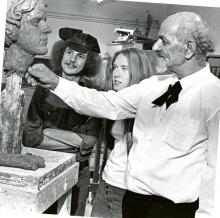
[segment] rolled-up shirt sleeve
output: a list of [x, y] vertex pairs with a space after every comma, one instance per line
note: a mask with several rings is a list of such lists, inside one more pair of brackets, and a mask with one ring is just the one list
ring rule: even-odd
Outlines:
[[90, 89], [85, 87], [82, 87], [75, 82], [66, 80], [60, 77], [58, 85], [54, 91], [51, 91], [55, 94], [60, 98], [67, 104], [79, 113], [94, 117], [105, 118], [113, 120], [116, 120], [130, 118], [134, 118], [136, 113], [137, 105], [142, 92], [141, 90], [142, 86], [141, 84], [134, 85], [124, 89], [118, 92], [112, 91], [104, 92], [98, 91], [94, 89]]

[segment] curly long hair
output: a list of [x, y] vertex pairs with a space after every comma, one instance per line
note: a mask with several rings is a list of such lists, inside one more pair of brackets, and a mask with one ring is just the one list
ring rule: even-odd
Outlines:
[[[62, 74], [62, 68], [61, 64], [64, 53], [66, 48], [71, 46], [66, 44], [64, 40], [59, 40], [55, 42], [53, 46], [51, 55], [51, 59], [50, 63], [53, 71], [58, 75], [61, 76]], [[82, 77], [86, 76], [87, 80], [89, 80], [88, 78], [95, 76], [98, 72], [98, 70], [100, 63], [101, 59], [98, 53], [90, 51], [89, 50], [87, 58], [86, 63], [82, 71], [79, 73], [81, 77]]]

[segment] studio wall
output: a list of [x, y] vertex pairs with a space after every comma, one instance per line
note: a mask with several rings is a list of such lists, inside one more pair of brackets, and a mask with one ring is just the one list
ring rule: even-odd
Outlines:
[[59, 39], [58, 34], [59, 27], [70, 27], [82, 29], [86, 32], [95, 36], [99, 41], [101, 49], [101, 54], [104, 55], [107, 50], [107, 44], [112, 42], [116, 36], [113, 30], [117, 27], [132, 29], [136, 28], [138, 19], [140, 28], [142, 31], [146, 23], [146, 16], [147, 10], [152, 16], [154, 21], [149, 35], [150, 38], [157, 38], [157, 34], [159, 25], [167, 16], [180, 11], [194, 11], [198, 13], [207, 20], [213, 30], [213, 34], [216, 42], [216, 49], [215, 54], [220, 54], [220, 27], [219, 23], [220, 17], [220, 8], [214, 8], [191, 6], [171, 5], [134, 2], [115, 2], [99, 5], [94, 1], [85, 1], [67, 0], [63, 1], [55, 0], [47, 0], [48, 4], [48, 22], [53, 31], [49, 37], [49, 45], [48, 43], [49, 51], [47, 56], [50, 56], [52, 46], [53, 42]]

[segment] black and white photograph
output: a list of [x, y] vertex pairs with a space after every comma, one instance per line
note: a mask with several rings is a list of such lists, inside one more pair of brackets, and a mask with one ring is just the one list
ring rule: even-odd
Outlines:
[[166, 0], [5, 0], [1, 2], [0, 37], [0, 215], [10, 217], [57, 217], [148, 218], [220, 218], [220, 187], [220, 98], [220, 2], [216, 0], [188, 0], [182, 1]]

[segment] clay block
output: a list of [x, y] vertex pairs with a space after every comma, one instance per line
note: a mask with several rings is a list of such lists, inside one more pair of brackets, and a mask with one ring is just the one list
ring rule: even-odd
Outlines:
[[31, 153], [25, 154], [12, 154], [0, 153], [0, 166], [12, 167], [24, 169], [29, 170], [36, 170], [39, 168], [44, 168], [45, 166], [45, 161], [42, 157], [30, 154]]
[[37, 149], [33, 148], [23, 147], [22, 152], [23, 155], [27, 154], [25, 153], [30, 153], [36, 156], [39, 156], [44, 158], [46, 167], [44, 168], [40, 168], [35, 171], [31, 170], [26, 170], [18, 168], [12, 167], [8, 167], [0, 166], [0, 184], [5, 184], [15, 186], [28, 188], [35, 189], [39, 189], [57, 176], [61, 174], [68, 168], [74, 164], [75, 164], [75, 154], [66, 153], [62, 152], [50, 151], [41, 149]]

